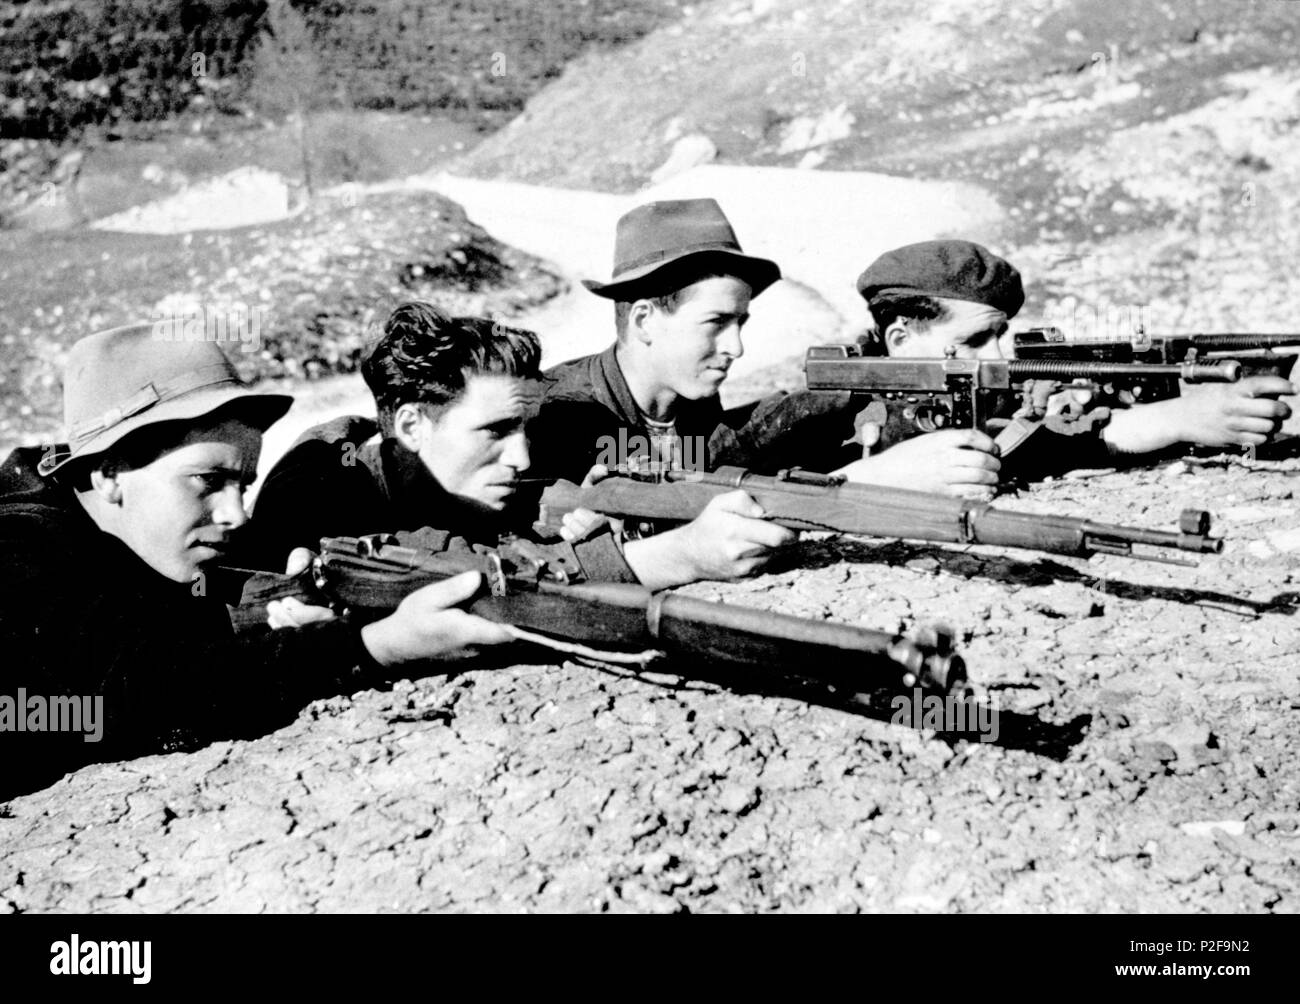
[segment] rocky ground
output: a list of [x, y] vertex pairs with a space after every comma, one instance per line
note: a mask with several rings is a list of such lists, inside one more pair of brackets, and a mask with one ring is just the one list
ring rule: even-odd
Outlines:
[[889, 691], [852, 705], [821, 691], [709, 683], [687, 662], [644, 676], [548, 660], [430, 678], [311, 704], [290, 726], [257, 741], [220, 743], [200, 751], [90, 767], [0, 809], [0, 901], [10, 911], [1098, 911], [1300, 912], [1300, 778], [1293, 739], [1300, 702], [1300, 540], [1295, 527], [1298, 462], [1223, 457], [1045, 483], [999, 504], [1167, 528], [1186, 504], [1212, 507], [1229, 544], [1193, 569], [1100, 556], [1087, 561], [988, 548], [965, 550], [841, 538], [807, 541], [784, 568], [742, 584], [691, 587], [701, 597], [891, 629], [944, 620], [954, 628], [981, 702], [998, 712], [992, 742], [895, 724]]

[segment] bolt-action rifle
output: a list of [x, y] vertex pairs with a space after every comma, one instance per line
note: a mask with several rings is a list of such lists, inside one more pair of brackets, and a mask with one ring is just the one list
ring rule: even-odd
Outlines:
[[952, 651], [950, 634], [941, 628], [926, 628], [911, 637], [840, 623], [813, 620], [664, 592], [654, 593], [636, 584], [582, 581], [581, 568], [569, 545], [542, 545], [522, 539], [506, 539], [497, 548], [435, 549], [424, 545], [431, 538], [420, 531], [412, 534], [325, 538], [313, 565], [296, 577], [257, 572], [245, 582], [240, 604], [230, 610], [237, 631], [253, 630], [266, 622], [266, 602], [291, 595], [313, 605], [328, 605], [362, 623], [385, 616], [415, 589], [467, 570], [482, 571], [488, 588], [465, 607], [473, 614], [545, 637], [561, 649], [591, 646], [623, 652], [653, 651], [690, 659], [685, 675], [691, 675], [701, 662], [745, 667], [749, 671], [817, 679], [856, 694], [881, 686], [922, 687], [943, 692], [963, 690], [967, 672], [962, 658]]
[[1220, 553], [1224, 541], [1208, 536], [1211, 520], [1209, 512], [1189, 509], [1182, 512], [1177, 532], [1099, 523], [1081, 518], [1010, 511], [984, 503], [906, 489], [847, 482], [841, 477], [797, 470], [782, 471], [772, 478], [733, 467], [722, 467], [712, 472], [683, 470], [642, 473], [625, 469], [587, 488], [559, 480], [542, 492], [543, 523], [554, 528], [563, 513], [582, 508], [612, 516], [637, 520], [685, 522], [695, 518], [716, 495], [743, 488], [765, 510], [766, 518], [791, 529], [828, 531], [880, 537], [953, 543], [1008, 546], [1081, 557], [1102, 553], [1181, 564], [1195, 563], [1168, 557], [1158, 552]]

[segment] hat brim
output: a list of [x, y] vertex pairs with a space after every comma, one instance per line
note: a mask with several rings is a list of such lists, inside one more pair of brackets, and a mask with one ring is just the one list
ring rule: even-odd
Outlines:
[[669, 279], [688, 278], [691, 271], [707, 270], [709, 260], [715, 262], [716, 270], [740, 278], [751, 286], [751, 296], [755, 297], [781, 278], [780, 267], [773, 261], [719, 248], [694, 251], [682, 256], [648, 264], [629, 271], [608, 283], [585, 279], [581, 280], [584, 287], [597, 296], [618, 301], [625, 301], [647, 295], [657, 295], [656, 289]]
[[249, 393], [246, 387], [230, 383], [205, 388], [156, 405], [113, 426], [73, 449], [62, 443], [40, 461], [37, 468], [39, 475], [50, 476], [69, 462], [98, 454], [140, 429], [167, 422], [194, 420], [225, 410], [237, 413], [263, 432], [287, 413], [295, 400], [290, 395], [267, 393]]

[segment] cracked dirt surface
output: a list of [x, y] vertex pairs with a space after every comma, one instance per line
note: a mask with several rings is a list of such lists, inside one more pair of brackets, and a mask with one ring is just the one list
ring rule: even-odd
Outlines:
[[694, 595], [890, 629], [944, 620], [954, 627], [980, 699], [999, 707], [997, 741], [979, 743], [894, 724], [888, 693], [854, 706], [655, 673], [639, 678], [571, 663], [472, 670], [311, 704], [289, 727], [255, 741], [219, 743], [199, 751], [90, 767], [0, 809], [0, 905], [10, 911], [1147, 911], [1300, 912], [1300, 781], [1292, 739], [1300, 706], [1300, 535], [1294, 527], [1300, 462], [1220, 458], [1048, 482], [998, 504], [1167, 528], [1185, 504], [1214, 509], [1229, 545], [1194, 569], [1100, 556], [1087, 561], [990, 548], [965, 550], [822, 536], [805, 542], [782, 569], [741, 584], [691, 586]]

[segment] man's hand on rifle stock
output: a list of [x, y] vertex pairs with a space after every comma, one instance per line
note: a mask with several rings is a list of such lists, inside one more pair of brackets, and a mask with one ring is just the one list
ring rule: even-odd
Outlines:
[[881, 453], [852, 463], [834, 472], [854, 482], [911, 489], [980, 500], [991, 499], [998, 483], [1001, 463], [996, 454], [996, 446], [990, 437], [975, 430], [949, 429], [919, 435], [897, 444]]
[[498, 644], [511, 641], [513, 636], [505, 627], [455, 608], [473, 597], [481, 585], [482, 575], [471, 570], [430, 584], [407, 595], [391, 615], [362, 627], [362, 641], [376, 662], [384, 666], [394, 666], [451, 654], [470, 646]]
[[754, 574], [763, 568], [780, 548], [798, 539], [795, 532], [762, 519], [763, 509], [744, 491], [736, 490], [713, 498], [697, 518], [684, 526], [641, 540], [629, 541], [625, 547], [625, 556], [634, 573], [647, 588], [658, 590], [701, 580], [732, 580]]
[[1102, 436], [1116, 452], [1130, 453], [1152, 452], [1181, 442], [1213, 447], [1261, 445], [1277, 432], [1292, 409], [1277, 396], [1295, 394], [1295, 387], [1287, 380], [1274, 376], [1254, 376], [1232, 383], [1203, 385], [1184, 389], [1183, 396], [1115, 411]]

